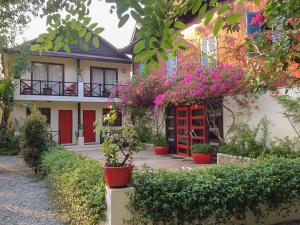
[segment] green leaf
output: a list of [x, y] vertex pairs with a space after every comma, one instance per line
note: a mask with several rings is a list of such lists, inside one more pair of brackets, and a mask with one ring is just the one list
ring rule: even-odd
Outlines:
[[83, 22], [84, 25], [88, 25], [90, 23], [91, 19], [91, 17], [86, 17]]
[[133, 50], [134, 54], [136, 54], [140, 52], [145, 49], [145, 41], [144, 40], [140, 40], [140, 41], [136, 43]]
[[238, 13], [237, 14], [233, 14], [228, 17], [227, 20], [228, 24], [231, 25], [232, 25], [238, 22], [242, 16], [242, 14]]
[[66, 53], [69, 54], [71, 53], [71, 50], [69, 46], [68, 45], [64, 45], [64, 47], [63, 47]]
[[104, 31], [104, 28], [100, 27], [97, 28], [93, 31], [95, 35], [98, 35]]
[[87, 32], [87, 34], [85, 36], [85, 41], [88, 42], [91, 40], [92, 34], [91, 32]]
[[127, 22], [129, 18], [129, 14], [124, 15], [122, 18], [121, 16], [120, 20], [118, 24], [119, 29], [120, 28]]
[[186, 46], [181, 42], [178, 42], [177, 46], [179, 49], [186, 50]]
[[204, 23], [206, 25], [208, 25], [211, 21], [214, 15], [214, 12], [213, 11], [209, 11], [206, 16]]
[[92, 23], [91, 26], [90, 24], [88, 28], [91, 30], [95, 29], [96, 28], [98, 24], [96, 23]]
[[184, 23], [180, 21], [176, 21], [175, 25], [174, 23], [174, 28], [179, 29], [184, 29], [186, 27]]
[[258, 7], [260, 4], [260, 0], [255, 0], [255, 3]]
[[192, 9], [192, 14], [194, 14], [198, 11], [200, 7], [203, 2], [203, 0], [197, 0]]
[[210, 6], [215, 6], [216, 5], [218, 0], [210, 0], [209, 5]]
[[224, 13], [230, 10], [231, 8], [231, 7], [227, 5], [225, 5], [221, 6], [218, 10], [218, 13], [219, 15]]
[[142, 21], [141, 17], [140, 16], [136, 11], [132, 10], [131, 11], [130, 13], [131, 15], [136, 21], [136, 22], [141, 23]]
[[56, 44], [55, 45], [53, 51], [56, 52], [60, 50], [63, 46], [63, 43], [61, 42]]
[[38, 51], [39, 50], [41, 46], [38, 44], [34, 44], [36, 45], [32, 45], [30, 48], [30, 51]]
[[80, 38], [81, 37], [84, 37], [87, 31], [87, 29], [86, 28], [82, 28], [79, 33]]
[[213, 30], [213, 34], [216, 36], [220, 30], [224, 22], [223, 18], [218, 18], [214, 26]]
[[139, 61], [143, 61], [149, 54], [150, 53], [146, 50], [144, 50], [142, 51], [134, 57], [134, 61], [139, 62]]
[[99, 39], [96, 35], [94, 38], [93, 36], [93, 44], [95, 48], [98, 48], [100, 43], [99, 44]]
[[202, 5], [199, 11], [198, 16], [200, 18], [202, 18], [204, 15], [207, 9], [207, 3], [206, 3]]
[[159, 51], [160, 56], [165, 60], [169, 59], [168, 58], [168, 56], [164, 50], [160, 48]]

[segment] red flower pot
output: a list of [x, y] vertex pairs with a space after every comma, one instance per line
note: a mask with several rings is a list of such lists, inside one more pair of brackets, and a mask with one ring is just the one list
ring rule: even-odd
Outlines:
[[104, 166], [104, 176], [105, 182], [109, 187], [114, 188], [127, 187], [131, 179], [132, 175], [133, 165], [128, 165], [124, 167], [112, 167]]
[[156, 155], [165, 155], [169, 153], [169, 147], [154, 147], [154, 151]]
[[207, 164], [211, 163], [212, 159], [212, 153], [192, 153], [192, 155], [193, 161], [197, 164]]

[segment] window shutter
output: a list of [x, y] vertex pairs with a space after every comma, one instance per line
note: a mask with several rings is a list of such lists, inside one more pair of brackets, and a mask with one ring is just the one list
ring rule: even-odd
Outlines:
[[253, 34], [257, 32], [261, 31], [261, 27], [258, 24], [250, 25], [252, 18], [256, 16], [257, 12], [247, 12], [246, 15], [246, 26], [247, 34], [250, 35], [248, 34]]
[[170, 52], [168, 55], [167, 63], [166, 61], [166, 65], [167, 75], [166, 73], [167, 78], [171, 77], [172, 73], [172, 60]]
[[217, 53], [216, 55], [217, 45], [217, 41], [216, 36], [210, 36], [208, 39], [208, 53], [209, 57], [210, 57], [208, 61], [212, 64], [215, 64], [217, 59]]
[[144, 75], [145, 73], [144, 63], [140, 63], [139, 66], [139, 73], [140, 75]]
[[177, 71], [177, 56], [175, 56], [172, 60], [172, 76], [173, 74], [173, 73]]
[[208, 50], [207, 39], [203, 38], [200, 39], [201, 55], [201, 64], [202, 66], [206, 66], [208, 62], [208, 56], [207, 58]]

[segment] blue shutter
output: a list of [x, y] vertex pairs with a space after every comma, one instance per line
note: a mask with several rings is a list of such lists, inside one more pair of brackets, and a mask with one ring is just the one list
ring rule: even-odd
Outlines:
[[207, 39], [203, 38], [201, 39], [200, 40], [200, 44], [201, 56], [200, 60], [201, 66], [206, 66], [208, 63], [208, 43]]
[[145, 73], [144, 63], [140, 63], [139, 66], [139, 73], [140, 75], [144, 75]]
[[173, 74], [173, 73], [177, 71], [177, 56], [173, 58], [172, 61], [172, 76]]
[[257, 12], [247, 12], [246, 17], [246, 26], [247, 34], [250, 35], [248, 34], [253, 34], [257, 32], [260, 32], [261, 31], [261, 27], [257, 24], [253, 25], [250, 25], [252, 18], [254, 18], [256, 16]]

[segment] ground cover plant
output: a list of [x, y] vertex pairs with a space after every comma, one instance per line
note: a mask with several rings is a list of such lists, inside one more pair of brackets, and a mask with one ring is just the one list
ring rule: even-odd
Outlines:
[[134, 219], [130, 222], [131, 225], [137, 222], [148, 225], [151, 220], [154, 224], [181, 224], [209, 224], [205, 221], [212, 216], [216, 218], [216, 222], [212, 224], [231, 222], [235, 219], [239, 220], [238, 224], [244, 224], [245, 214], [247, 211], [251, 211], [257, 219], [258, 225], [260, 220], [265, 216], [261, 209], [261, 205], [266, 205], [268, 210], [274, 210], [282, 215], [286, 215], [288, 211], [288, 207], [297, 201], [300, 196], [300, 176], [294, 176], [300, 172], [300, 159], [271, 159], [260, 161], [245, 166], [219, 166], [203, 169], [196, 169], [188, 171], [179, 171], [175, 172], [147, 170], [135, 173], [132, 183], [136, 190], [135, 195], [131, 198], [130, 209], [134, 215]]
[[60, 146], [56, 146], [49, 149], [49, 151], [42, 157], [42, 167], [52, 191], [55, 202], [62, 206], [60, 214], [69, 221], [71, 225], [94, 225], [99, 224], [100, 221], [104, 221], [106, 217], [105, 216], [106, 205], [105, 198], [105, 187], [103, 179], [103, 172], [102, 167], [98, 161], [70, 152]]
[[252, 127], [245, 123], [236, 124], [231, 131], [230, 136], [226, 142], [218, 148], [218, 152], [221, 153], [238, 156], [254, 158], [263, 158], [272, 156], [281, 157], [289, 157], [291, 158], [300, 157], [300, 143], [299, 138], [292, 139], [288, 137], [280, 138], [272, 138], [269, 129], [270, 123], [267, 118], [263, 118], [257, 125]]

